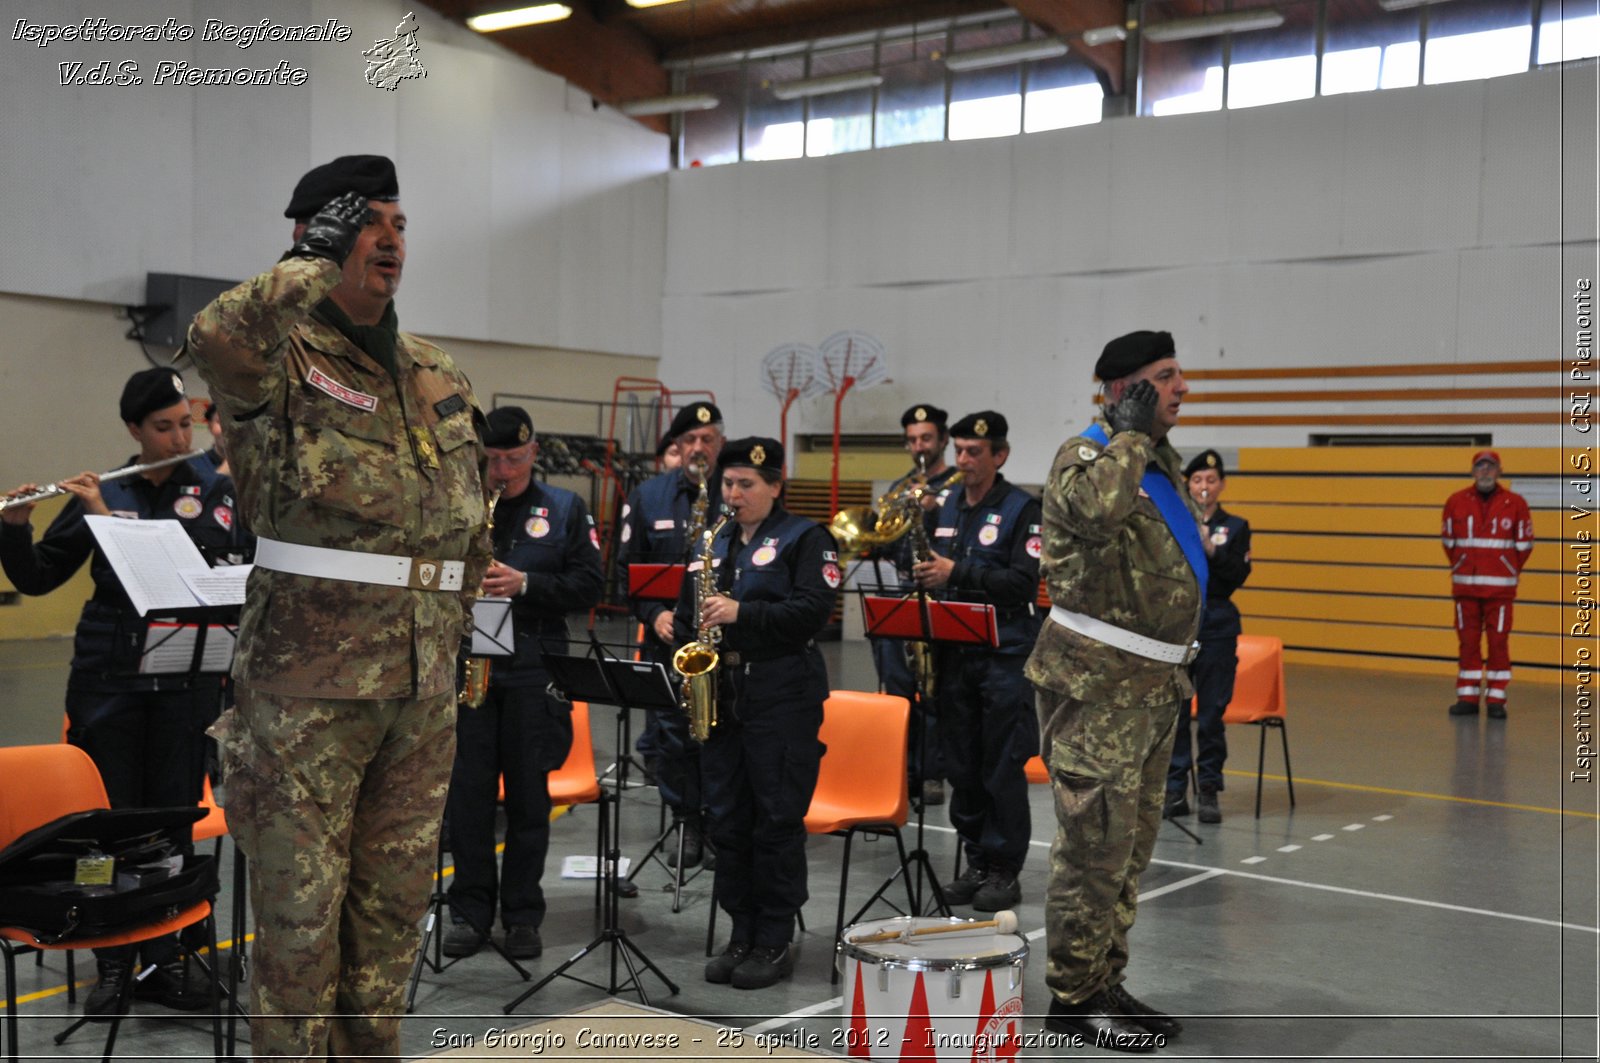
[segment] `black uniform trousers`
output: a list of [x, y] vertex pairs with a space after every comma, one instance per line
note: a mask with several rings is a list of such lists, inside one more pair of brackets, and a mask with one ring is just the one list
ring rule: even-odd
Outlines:
[[869, 639], [879, 681], [884, 693], [904, 697], [911, 702], [912, 708], [908, 734], [907, 769], [913, 798], [920, 796], [920, 785], [924, 779], [942, 780], [945, 776], [938, 743], [936, 701], [921, 701], [916, 696], [916, 680], [907, 658], [907, 642], [887, 638]]
[[[1223, 769], [1227, 754], [1224, 714], [1232, 700], [1237, 668], [1237, 635], [1220, 638], [1201, 639], [1199, 653], [1190, 666], [1190, 676], [1196, 691], [1197, 785], [1201, 791], [1224, 790]], [[1191, 764], [1195, 763], [1188, 708], [1186, 703], [1180, 710], [1167, 782], [1168, 792], [1184, 793]]]
[[[531, 685], [500, 686], [492, 680], [484, 703], [476, 709], [460, 706], [457, 721], [457, 746], [447, 805], [455, 872], [448, 894], [453, 919], [464, 920], [485, 933], [492, 928], [497, 901], [503, 926], [540, 926], [547, 908], [540, 882], [549, 848], [551, 803], [547, 775], [563, 764], [571, 749], [573, 734], [570, 706], [547, 695], [548, 675], [541, 668]], [[495, 857], [495, 802], [503, 773], [505, 786], [506, 835], [502, 866], [497, 877]]]
[[[201, 800], [207, 756], [206, 729], [221, 712], [221, 677], [202, 677], [186, 687], [175, 679], [171, 690], [114, 690], [74, 672], [70, 678], [65, 700], [68, 722], [67, 741], [87, 752], [98, 768], [112, 808], [195, 806]], [[163, 963], [176, 955], [176, 937], [168, 936], [144, 943], [137, 950], [146, 963]], [[132, 958], [133, 948], [96, 950], [100, 958]]]
[[949, 814], [969, 863], [980, 870], [1016, 874], [1025, 863], [1032, 828], [1025, 763], [1040, 750], [1033, 688], [1024, 675], [1025, 655], [947, 650], [939, 655], [939, 734], [944, 768], [950, 781]]
[[827, 681], [820, 654], [813, 646], [804, 652], [733, 668], [719, 696], [718, 724], [702, 747], [709, 829], [717, 853], [714, 886], [716, 900], [732, 919], [731, 941], [778, 948], [790, 942], [796, 916], [808, 897], [805, 816], [815, 790], [824, 747], [819, 739]]

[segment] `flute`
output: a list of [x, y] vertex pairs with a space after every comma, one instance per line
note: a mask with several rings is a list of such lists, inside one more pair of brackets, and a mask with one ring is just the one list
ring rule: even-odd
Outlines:
[[[98, 480], [102, 483], [134, 475], [186, 461], [193, 458], [202, 456], [205, 452], [197, 449], [187, 453], [153, 462], [127, 466], [101, 474]], [[23, 494], [0, 500], [0, 512], [19, 506], [30, 505], [50, 498], [69, 493], [67, 489], [63, 488], [56, 484]]]

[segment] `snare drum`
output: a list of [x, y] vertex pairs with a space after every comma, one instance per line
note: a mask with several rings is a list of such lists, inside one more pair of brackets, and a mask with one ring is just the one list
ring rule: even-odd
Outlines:
[[843, 1025], [835, 1044], [846, 1056], [882, 1060], [980, 1061], [1015, 1058], [1021, 1035], [1023, 973], [1029, 946], [1020, 934], [996, 934], [992, 928], [908, 937], [869, 943], [852, 943], [852, 939], [878, 933], [960, 924], [968, 920], [916, 917], [868, 921], [847, 928], [836, 948], [844, 978]]

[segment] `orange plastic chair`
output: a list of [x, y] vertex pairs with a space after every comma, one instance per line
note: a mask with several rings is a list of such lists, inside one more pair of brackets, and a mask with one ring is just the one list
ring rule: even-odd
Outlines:
[[1050, 775], [1049, 770], [1042, 757], [1037, 755], [1030, 758], [1025, 765], [1025, 772], [1027, 780], [1030, 784], [1046, 784], [1050, 782]]
[[[0, 849], [9, 845], [21, 835], [69, 813], [110, 807], [103, 783], [91, 758], [78, 747], [62, 744], [0, 748]], [[168, 935], [198, 923], [204, 925], [212, 956], [217, 952], [211, 901], [201, 901], [180, 912], [148, 924], [117, 933], [53, 944], [41, 943], [26, 929], [0, 925], [0, 950], [3, 954], [6, 986], [6, 1025], [9, 1036], [9, 1059], [18, 1063], [20, 1038], [16, 993], [16, 956], [27, 952], [109, 948], [135, 944]], [[209, 964], [181, 943], [180, 947], [194, 959], [210, 982], [214, 1059], [223, 1057], [223, 1042], [219, 1004], [221, 988]], [[116, 1003], [104, 1050], [103, 1063], [110, 1063], [122, 1018], [127, 1014], [132, 998], [133, 979], [129, 979]], [[88, 1020], [83, 1017], [54, 1038], [58, 1046]]]
[[[1286, 730], [1286, 695], [1283, 674], [1283, 643], [1280, 638], [1247, 634], [1239, 636], [1237, 653], [1238, 663], [1232, 699], [1223, 716], [1224, 724], [1247, 724], [1261, 728], [1259, 744], [1255, 815], [1260, 818], [1264, 772], [1264, 758], [1267, 730], [1276, 730], [1280, 735], [1290, 807], [1296, 807]], [[1197, 710], [1192, 701], [1191, 715]]]
[[[595, 766], [588, 702], [575, 701], [571, 703], [573, 739], [567, 758], [560, 767], [548, 775], [547, 780], [552, 804], [569, 806], [599, 802], [601, 789]], [[596, 835], [596, 907], [603, 902], [603, 878], [599, 870], [604, 862], [608, 827], [606, 815], [600, 814]]]

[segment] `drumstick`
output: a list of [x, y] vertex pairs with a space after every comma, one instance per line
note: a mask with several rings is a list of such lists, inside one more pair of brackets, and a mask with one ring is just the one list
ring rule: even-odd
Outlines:
[[936, 925], [904, 931], [884, 931], [848, 939], [850, 944], [864, 944], [903, 939], [909, 937], [989, 929], [993, 929], [1002, 935], [1016, 932], [1018, 921], [1014, 912], [1007, 910], [996, 913], [995, 919]]

